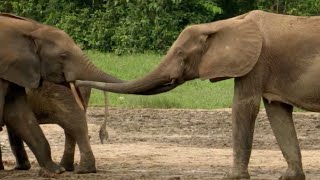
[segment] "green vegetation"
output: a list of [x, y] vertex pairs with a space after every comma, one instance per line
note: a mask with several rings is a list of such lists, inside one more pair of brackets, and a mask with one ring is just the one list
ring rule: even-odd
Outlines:
[[10, 12], [19, 15], [32, 18], [41, 22], [59, 27], [64, 30], [69, 34], [85, 49], [93, 49], [105, 52], [112, 52], [117, 54], [132, 53], [143, 53], [147, 51], [159, 52], [164, 53], [179, 34], [187, 25], [199, 23], [210, 22], [231, 17], [242, 14], [254, 9], [262, 9], [267, 11], [285, 14], [304, 15], [318, 15], [320, 11], [320, 0], [161, 0], [159, 1], [151, 0], [53, 0], [0, 0], [0, 12]]
[[[169, 92], [162, 94], [151, 96], [146, 96], [128, 95], [109, 93], [109, 100], [110, 106], [127, 107], [139, 107], [162, 108], [218, 108], [231, 107], [233, 88], [233, 80], [228, 80], [216, 83], [211, 83], [207, 81], [194, 80], [186, 83]], [[87, 53], [97, 66], [103, 69], [104, 71], [123, 79], [128, 80], [140, 77], [155, 67], [160, 62], [161, 56], [154, 54], [139, 54], [118, 56], [110, 53], [106, 54], [93, 51], [88, 51]], [[89, 103], [93, 106], [101, 106], [104, 102], [103, 93], [102, 91], [94, 90]]]
[[171, 44], [183, 28], [190, 24], [207, 22], [212, 21], [216, 14], [220, 13], [221, 9], [217, 7], [215, 2], [202, 0], [163, 0], [159, 1], [147, 0], [85, 0], [81, 1], [77, 0], [1, 0], [0, 7], [0, 12], [11, 12], [23, 16], [29, 17], [44, 23], [56, 26], [64, 30], [74, 38], [84, 49], [95, 49], [101, 51], [111, 51], [117, 54], [144, 52], [148, 50], [159, 52], [165, 51]]
[[[0, 12], [7, 12], [34, 19], [40, 22], [58, 27], [67, 32], [83, 49], [88, 50], [89, 55], [99, 67], [112, 74], [123, 79], [130, 80], [141, 76], [155, 67], [161, 58], [160, 54], [165, 53], [180, 33], [187, 25], [214, 21], [231, 17], [256, 9], [285, 14], [310, 16], [320, 14], [320, 0], [162, 0], [158, 1], [152, 0], [39, 0], [0, 0]], [[151, 96], [118, 95], [110, 93], [110, 106], [131, 107], [194, 108], [219, 108], [231, 106], [233, 89], [233, 79], [216, 83], [196, 80], [186, 83], [172, 91], [161, 95]], [[95, 106], [103, 104], [103, 92], [94, 90], [90, 103]], [[97, 52], [108, 52], [107, 54]]]

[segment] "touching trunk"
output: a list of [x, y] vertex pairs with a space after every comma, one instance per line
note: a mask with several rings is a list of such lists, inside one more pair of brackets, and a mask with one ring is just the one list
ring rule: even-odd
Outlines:
[[78, 61], [72, 61], [66, 62], [66, 63], [64, 67], [64, 72], [65, 80], [68, 82], [73, 82], [77, 80], [99, 81], [101, 82], [112, 83], [118, 83], [123, 82], [123, 81], [112, 76], [104, 72], [94, 65], [88, 58], [84, 57], [84, 58]]
[[[169, 76], [163, 74], [162, 68], [158, 66], [158, 68], [150, 73], [144, 77], [140, 79], [121, 83], [111, 83], [104, 81], [99, 82], [85, 81], [76, 81], [76, 85], [79, 86], [85, 86], [111, 92], [127, 94], [155, 94], [163, 92], [163, 90], [167, 91], [174, 88], [174, 83], [171, 83], [171, 80]], [[170, 86], [170, 89], [167, 88]]]
[[69, 84], [70, 89], [74, 97], [76, 102], [82, 110], [86, 110], [88, 98], [85, 99], [86, 96], [81, 96], [80, 89], [75, 87], [74, 85], [74, 81], [78, 80], [82, 80], [99, 81], [110, 83], [118, 83], [125, 82], [112, 76], [104, 72], [95, 66], [89, 59], [85, 58], [84, 60], [80, 61], [81, 63], [77, 66], [76, 66], [72, 64], [67, 64], [70, 66], [66, 66], [65, 78]]
[[76, 79], [79, 80], [83, 80], [96, 81], [110, 83], [120, 83], [125, 81], [116, 78], [104, 72], [98, 68], [91, 62], [88, 60], [85, 61], [84, 70], [78, 76]]

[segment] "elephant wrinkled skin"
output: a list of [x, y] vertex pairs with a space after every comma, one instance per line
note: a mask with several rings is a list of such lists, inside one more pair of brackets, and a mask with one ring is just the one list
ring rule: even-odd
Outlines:
[[118, 84], [112, 83], [85, 81], [76, 81], [76, 86], [86, 86], [119, 93], [139, 94], [151, 89], [155, 90], [166, 87], [166, 91], [172, 89], [186, 81], [198, 78], [215, 82], [231, 78], [235, 81], [232, 111], [233, 151], [233, 170], [227, 175], [225, 179], [233, 179], [250, 178], [248, 171], [248, 166], [251, 153], [255, 122], [262, 97], [273, 132], [288, 165], [287, 171], [279, 179], [305, 179], [305, 174], [302, 167], [301, 153], [292, 117], [293, 106], [312, 111], [320, 112], [320, 85], [317, 80], [320, 75], [320, 16], [308, 17], [302, 17], [286, 15], [282, 15], [255, 10], [233, 18], [205, 24], [192, 25], [183, 30], [157, 68], [143, 78]]

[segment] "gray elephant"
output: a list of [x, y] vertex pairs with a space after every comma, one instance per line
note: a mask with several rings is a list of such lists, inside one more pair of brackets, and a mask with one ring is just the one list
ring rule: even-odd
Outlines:
[[[37, 121], [37, 117], [45, 120], [46, 114], [35, 115], [32, 108], [29, 104], [27, 98], [25, 88], [33, 89], [42, 87], [44, 81], [50, 82], [63, 85], [71, 91], [75, 98], [71, 100], [69, 97], [58, 97], [65, 101], [76, 101], [80, 108], [84, 110], [83, 100], [78, 95], [79, 89], [75, 88], [73, 82], [76, 80], [87, 80], [109, 82], [116, 83], [121, 81], [105, 73], [99, 69], [86, 57], [84, 53], [64, 31], [50, 26], [41, 24], [35, 21], [25, 18], [9, 14], [0, 13], [0, 37], [1, 41], [0, 48], [0, 122], [3, 119], [6, 126], [27, 144], [34, 154], [40, 166], [54, 173], [60, 173], [64, 171], [63, 167], [57, 164], [52, 161], [50, 147]], [[96, 172], [94, 156], [91, 149], [87, 132], [87, 125], [84, 119], [81, 125], [72, 125], [66, 120], [57, 123], [65, 127], [66, 135], [72, 137], [67, 141], [75, 141], [79, 146], [81, 157], [80, 159], [79, 172], [84, 173]], [[61, 111], [67, 112], [76, 107], [68, 107], [62, 106]], [[55, 93], [47, 96], [55, 97]], [[68, 164], [72, 160], [67, 160]], [[69, 142], [70, 145], [75, 142]], [[66, 149], [71, 148], [67, 146]], [[39, 105], [38, 107], [44, 107]]]
[[186, 81], [198, 78], [215, 82], [230, 78], [234, 78], [235, 83], [232, 109], [233, 151], [233, 167], [231, 172], [225, 177], [231, 179], [250, 178], [248, 171], [248, 166], [251, 153], [255, 122], [259, 109], [262, 97], [271, 126], [284, 157], [289, 167], [280, 179], [305, 179], [305, 174], [302, 167], [301, 153], [292, 117], [293, 106], [312, 111], [320, 112], [320, 85], [317, 80], [320, 75], [320, 16], [310, 17], [302, 17], [274, 14], [256, 10], [236, 17], [211, 23], [194, 25], [188, 27], [184, 29], [167, 53], [160, 65], [151, 73], [140, 79], [118, 84], [98, 82], [76, 81], [77, 86], [86, 86], [119, 93], [142, 93], [150, 88], [160, 92], [172, 89]]

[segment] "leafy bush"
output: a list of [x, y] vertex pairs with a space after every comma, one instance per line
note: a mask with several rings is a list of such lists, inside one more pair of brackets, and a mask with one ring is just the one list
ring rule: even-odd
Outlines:
[[132, 53], [148, 51], [155, 51], [160, 52], [166, 50], [184, 27], [190, 24], [206, 22], [212, 21], [216, 15], [222, 11], [212, 1], [184, 0], [164, 0], [160, 1], [148, 0], [115, 0], [111, 1], [103, 0], [88, 0], [84, 1], [68, 0], [5, 0], [3, 4], [0, 4], [0, 11], [5, 12], [11, 12], [23, 16], [29, 17], [44, 23], [56, 26], [68, 32], [83, 48], [90, 49], [96, 49], [102, 51], [114, 51], [118, 54], [127, 53]]
[[209, 22], [218, 19], [222, 19], [241, 14], [253, 9], [261, 9], [278, 13], [300, 15], [317, 15], [320, 11], [320, 0], [306, 0], [302, 1], [298, 0], [228, 0], [81, 0], [1, 0], [0, 7], [0, 12], [9, 12], [34, 19], [41, 22], [59, 27], [69, 33], [84, 49], [94, 49], [102, 51], [112, 51], [118, 54], [127, 53], [134, 53], [148, 51], [163, 52], [170, 46], [184, 27], [190, 24]]
[[320, 11], [320, 0], [302, 0], [304, 1], [296, 0], [260, 0], [258, 4], [257, 4], [259, 8], [265, 10], [283, 14], [310, 16], [313, 15], [319, 15]]

